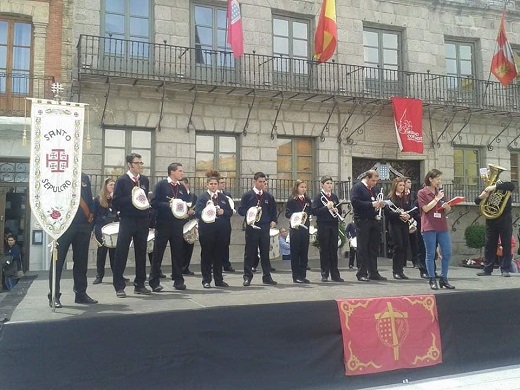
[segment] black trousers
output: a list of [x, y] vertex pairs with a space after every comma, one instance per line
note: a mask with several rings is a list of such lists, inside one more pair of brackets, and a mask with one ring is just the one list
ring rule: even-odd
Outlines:
[[[55, 288], [56, 296], [60, 297], [60, 284], [63, 268], [69, 248], [72, 244], [73, 256], [73, 273], [74, 287], [73, 289], [75, 293], [86, 293], [87, 283], [88, 249], [89, 249], [91, 230], [91, 225], [87, 223], [83, 224], [71, 224], [58, 240], [58, 254], [56, 264], [56, 279]], [[52, 289], [52, 276], [54, 264], [54, 259], [52, 260], [49, 272], [49, 289]]]
[[[115, 252], [115, 248], [108, 248], [104, 245], [100, 245], [97, 250], [96, 267], [97, 270], [96, 277], [103, 278], [105, 274], [105, 270], [106, 258], [108, 252], [109, 257], [110, 267], [113, 272], [114, 266]], [[99, 225], [96, 225], [94, 231], [98, 243], [102, 243], [102, 239], [101, 228], [103, 228]]]
[[231, 231], [232, 233], [231, 223], [229, 223], [226, 227], [226, 236], [227, 244], [224, 251], [222, 261], [222, 265], [224, 269], [228, 269], [231, 268], [230, 258], [229, 249], [231, 238]]
[[270, 236], [270, 229], [268, 225], [263, 227], [260, 229], [255, 229], [250, 226], [246, 226], [245, 237], [244, 277], [244, 279], [252, 280], [253, 276], [252, 268], [258, 263], [258, 251], [260, 251], [260, 258], [263, 274], [263, 280], [269, 280], [271, 277], [270, 270], [271, 266], [269, 258]]
[[355, 260], [357, 260], [356, 262], [356, 266], [358, 269], [360, 268], [359, 259], [357, 256], [357, 249], [353, 247], [350, 247], [349, 252], [349, 267], [353, 267], [354, 265]]
[[162, 261], [167, 244], [170, 243], [170, 250], [172, 266], [172, 278], [175, 284], [179, 284], [184, 283], [184, 278], [182, 273], [182, 269], [184, 258], [184, 245], [185, 241], [183, 237], [183, 220], [173, 222], [163, 221], [157, 221], [155, 229], [155, 240], [151, 271], [150, 273], [149, 284], [152, 288], [157, 287], [160, 283], [160, 274]]
[[427, 273], [426, 265], [425, 261], [426, 257], [426, 250], [422, 235], [420, 231], [420, 226], [418, 226], [418, 229], [415, 235], [415, 236], [417, 240], [417, 269], [418, 267], [420, 273], [422, 274]]
[[399, 274], [403, 273], [404, 268], [406, 264], [406, 252], [408, 247], [409, 241], [409, 231], [408, 224], [400, 223], [389, 224], [390, 230], [390, 234], [392, 238], [393, 244], [393, 255], [392, 259], [393, 269], [393, 274]]
[[113, 285], [116, 291], [122, 290], [126, 287], [123, 274], [126, 267], [130, 244], [133, 238], [135, 260], [135, 265], [136, 275], [134, 281], [134, 286], [143, 288], [146, 278], [147, 239], [149, 230], [148, 227], [148, 217], [122, 217], [120, 221], [118, 236], [116, 247], [113, 274]]
[[378, 275], [377, 262], [378, 249], [380, 244], [381, 224], [380, 222], [374, 219], [368, 220], [355, 220], [357, 236], [357, 255], [361, 266], [356, 274], [357, 278]]
[[321, 277], [329, 278], [329, 272], [332, 279], [336, 279], [340, 278], [340, 275], [338, 267], [338, 221], [330, 222], [322, 222], [318, 221], [317, 224], [318, 229], [317, 238], [320, 246], [319, 250], [320, 256]]
[[512, 255], [511, 250], [512, 224], [512, 212], [502, 214], [499, 218], [492, 220], [486, 219], [486, 241], [484, 254], [485, 258], [484, 272], [491, 273], [493, 272], [499, 237], [503, 248], [503, 255], [500, 267], [502, 271], [510, 272], [511, 270]]
[[299, 279], [302, 280], [306, 278], [307, 267], [308, 263], [309, 235], [309, 231], [302, 226], [297, 229], [290, 228], [290, 247], [291, 255], [290, 253], [291, 267], [293, 280]]
[[217, 225], [199, 229], [199, 240], [201, 248], [201, 263], [202, 283], [211, 283], [212, 279], [212, 272], [215, 283], [220, 283], [223, 281], [222, 270], [222, 260], [227, 244], [226, 231]]
[[182, 271], [184, 272], [189, 270], [189, 268], [191, 261], [193, 253], [194, 248], [194, 244], [191, 244], [183, 240], [183, 256]]
[[[413, 233], [409, 233], [409, 242], [411, 254], [411, 261], [414, 266], [418, 266], [418, 249], [419, 251], [418, 244], [418, 236], [421, 235], [419, 230], [418, 230]], [[406, 266], [406, 261], [405, 264]]]

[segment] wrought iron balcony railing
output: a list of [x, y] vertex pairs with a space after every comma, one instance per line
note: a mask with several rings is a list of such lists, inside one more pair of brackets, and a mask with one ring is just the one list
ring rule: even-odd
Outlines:
[[[294, 180], [282, 179], [268, 179], [267, 183], [269, 192], [274, 196], [277, 202], [286, 202], [291, 196]], [[464, 196], [467, 203], [473, 204], [475, 197], [481, 193], [483, 187], [477, 186], [460, 186], [452, 184], [444, 184], [444, 190], [447, 198], [451, 199], [456, 196]], [[241, 177], [237, 178], [226, 178], [226, 190], [232, 194], [234, 199], [240, 199], [243, 193], [251, 189], [253, 184], [251, 177]], [[350, 201], [350, 192], [352, 187], [352, 183], [349, 179], [348, 181], [338, 181], [334, 182], [333, 192], [336, 193], [339, 199]], [[206, 191], [206, 177], [197, 177], [193, 178], [189, 178], [191, 191], [198, 195]], [[103, 185], [106, 175], [98, 175], [90, 175], [94, 193], [98, 193]], [[319, 192], [321, 187], [319, 180], [308, 181], [308, 192], [309, 196], [313, 197]], [[166, 177], [164, 176], [149, 176], [150, 184], [150, 190], [152, 191], [156, 183]], [[520, 195], [517, 189], [512, 193], [512, 200], [514, 204], [520, 204]], [[390, 189], [390, 181], [379, 182], [383, 185], [385, 198]], [[417, 185], [415, 190], [420, 189]]]
[[315, 61], [279, 56], [269, 56], [252, 53], [235, 60], [231, 52], [210, 50], [198, 45], [194, 48], [86, 35], [81, 35], [78, 44], [78, 70], [80, 79], [88, 75], [108, 76], [147, 80], [167, 81], [179, 83], [289, 92], [295, 93], [292, 97], [310, 98], [314, 95], [334, 95], [340, 97], [353, 97], [373, 99], [387, 99], [393, 96], [404, 96], [417, 98], [431, 104], [457, 106], [498, 111], [515, 112], [520, 110], [520, 92], [515, 84], [504, 88], [500, 83], [468, 77], [459, 77], [428, 73], [420, 73], [335, 63], [319, 64]]
[[34, 76], [24, 73], [11, 73], [13, 74], [0, 73], [0, 116], [19, 117], [25, 116], [25, 114], [30, 115], [30, 101], [25, 102], [28, 97], [48, 99], [53, 97], [51, 90], [51, 86], [55, 79], [50, 76]]

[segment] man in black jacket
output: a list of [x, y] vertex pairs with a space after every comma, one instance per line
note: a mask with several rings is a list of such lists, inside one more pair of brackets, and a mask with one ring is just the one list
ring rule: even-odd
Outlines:
[[261, 216], [257, 223], [246, 224], [245, 237], [245, 248], [243, 286], [249, 286], [253, 277], [253, 267], [259, 251], [263, 273], [262, 280], [264, 284], [273, 285], [278, 284], [272, 278], [270, 271], [271, 267], [269, 257], [270, 235], [270, 229], [275, 227], [277, 222], [277, 215], [275, 199], [272, 195], [265, 191], [266, 181], [266, 175], [262, 172], [256, 172], [254, 175], [254, 185], [251, 190], [243, 194], [238, 212], [239, 215], [246, 216], [250, 208], [255, 207], [261, 207]]
[[113, 275], [113, 285], [116, 291], [116, 296], [120, 298], [127, 297], [124, 290], [126, 286], [123, 274], [126, 267], [130, 244], [133, 238], [136, 275], [134, 281], [134, 293], [146, 295], [151, 294], [150, 290], [145, 287], [146, 273], [147, 243], [149, 228], [149, 210], [136, 207], [134, 203], [132, 195], [135, 187], [139, 188], [143, 190], [143, 196], [147, 198], [149, 190], [149, 181], [147, 177], [141, 174], [144, 165], [141, 155], [136, 153], [132, 153], [126, 156], [126, 160], [128, 171], [116, 180], [112, 204], [119, 213], [120, 223], [115, 255]]
[[[54, 307], [59, 308], [63, 307], [60, 301], [60, 282], [63, 268], [70, 245], [72, 244], [73, 254], [73, 272], [75, 299], [75, 303], [84, 304], [94, 304], [98, 302], [86, 294], [87, 282], [88, 251], [90, 242], [93, 201], [90, 178], [82, 172], [81, 177], [81, 198], [80, 205], [72, 222], [68, 229], [64, 232], [58, 240], [58, 255], [56, 265], [56, 278]], [[49, 273], [49, 288], [52, 289], [52, 276], [54, 261], [52, 261]], [[52, 296], [50, 292], [48, 295], [49, 302], [49, 306], [53, 307]]]
[[[477, 273], [478, 276], [489, 276], [492, 274], [495, 262], [499, 237], [503, 250], [502, 262], [500, 266], [502, 272], [502, 276], [509, 277], [511, 271], [512, 253], [511, 248], [512, 226], [512, 215], [511, 196], [509, 196], [502, 213], [495, 219], [486, 218], [486, 239], [484, 255], [485, 257], [485, 264], [482, 272]], [[510, 182], [501, 182], [491, 186], [487, 186], [475, 200], [476, 205], [480, 205], [481, 201], [493, 202], [492, 199], [496, 197], [496, 192], [504, 193], [507, 191], [512, 192], [515, 188], [514, 184]], [[497, 207], [500, 205], [493, 205]]]
[[377, 257], [380, 240], [381, 228], [381, 224], [378, 211], [386, 206], [384, 200], [376, 200], [380, 189], [375, 187], [379, 179], [379, 175], [377, 171], [373, 170], [368, 170], [363, 175], [362, 180], [354, 185], [351, 191], [351, 202], [354, 214], [354, 221], [357, 231], [357, 255], [360, 263], [360, 267], [357, 272], [356, 276], [359, 281], [366, 282], [370, 280], [386, 280], [386, 278], [380, 275], [377, 268]]

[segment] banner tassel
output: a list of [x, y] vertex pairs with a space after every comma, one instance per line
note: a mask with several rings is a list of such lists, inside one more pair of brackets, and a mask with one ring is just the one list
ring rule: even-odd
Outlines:
[[27, 142], [27, 103], [27, 99], [24, 99], [24, 122], [23, 133], [22, 142], [22, 146], [26, 146]]

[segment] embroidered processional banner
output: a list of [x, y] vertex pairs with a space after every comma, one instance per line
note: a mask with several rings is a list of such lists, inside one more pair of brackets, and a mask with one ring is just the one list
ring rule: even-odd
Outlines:
[[81, 186], [82, 150], [85, 104], [51, 101], [43, 101], [36, 99], [32, 99], [31, 118], [31, 156], [29, 185], [30, 189], [30, 204], [33, 213], [44, 231], [56, 240], [65, 232], [70, 225], [80, 204]]

